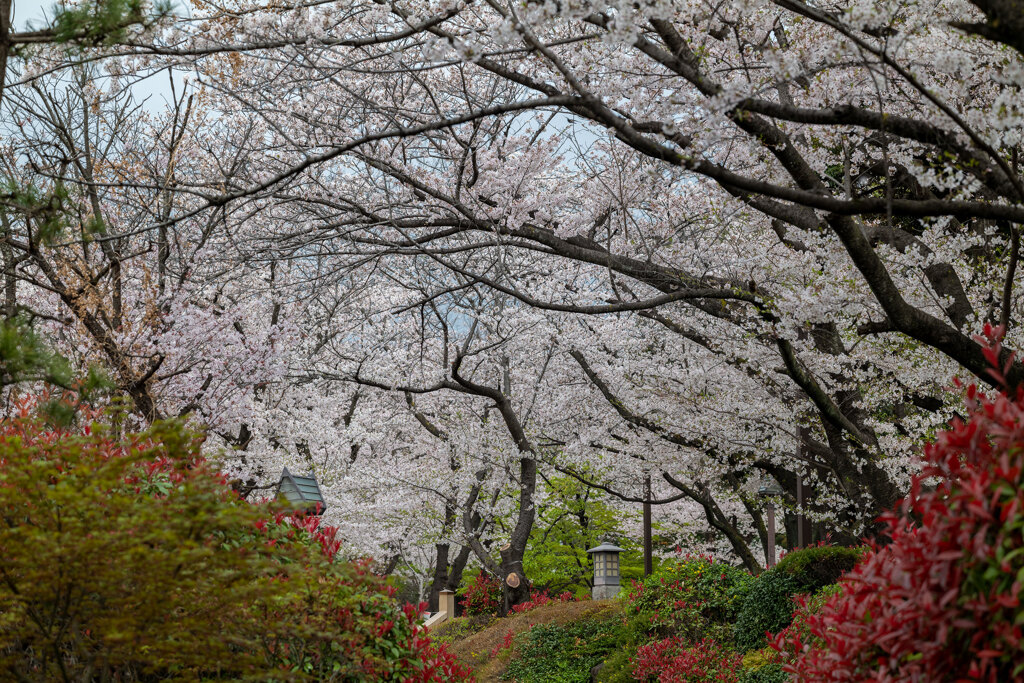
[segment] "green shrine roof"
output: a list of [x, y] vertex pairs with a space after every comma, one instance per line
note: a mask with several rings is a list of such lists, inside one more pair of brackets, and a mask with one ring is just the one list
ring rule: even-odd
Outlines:
[[284, 500], [295, 509], [304, 511], [310, 514], [320, 514], [327, 508], [318, 483], [314, 476], [304, 476], [294, 475], [284, 468], [279, 482], [277, 500]]

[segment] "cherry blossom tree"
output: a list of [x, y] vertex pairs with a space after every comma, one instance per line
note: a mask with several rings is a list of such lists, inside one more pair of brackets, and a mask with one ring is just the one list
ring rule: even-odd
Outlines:
[[[986, 6], [969, 27], [970, 5], [815, 7], [787, 1], [709, 6], [698, 3], [480, 5], [358, 7], [343, 16], [314, 8], [271, 18], [252, 7], [251, 20], [224, 22], [213, 15], [201, 43], [168, 43], [150, 52], [186, 57], [230, 52], [247, 75], [245, 88], [223, 87], [227, 107], [272, 121], [277, 135], [271, 169], [237, 196], [302, 187], [289, 210], [307, 213], [318, 233], [345, 234], [359, 258], [420, 254], [471, 282], [551, 312], [598, 315], [634, 309], [655, 322], [748, 375], [756, 362], [761, 385], [792, 406], [788, 452], [853, 506], [852, 519], [866, 519], [899, 497], [906, 452], [900, 434], [941, 422], [939, 388], [955, 369], [984, 374], [984, 360], [970, 332], [982, 319], [1013, 320], [1016, 118], [1005, 107], [994, 117], [982, 115], [1017, 89], [1018, 56], [984, 41], [968, 54], [964, 29], [991, 36], [1001, 10]], [[550, 255], [551, 274], [525, 283], [494, 271], [513, 250]], [[625, 420], [653, 426], [606, 385]], [[792, 490], [795, 467], [760, 465]], [[763, 357], [718, 341], [730, 337], [756, 341]], [[666, 436], [684, 448], [712, 449], [677, 432]], [[551, 294], [585, 281], [591, 287], [555, 301]], [[339, 87], [296, 88], [301, 80], [323, 79]], [[455, 253], [477, 252], [477, 261], [452, 259]], [[693, 219], [703, 231], [682, 230]], [[726, 464], [740, 454], [716, 454]]]
[[[1015, 289], [1024, 189], [1019, 168], [1021, 63], [1018, 2], [804, 3], [799, 0], [473, 3], [398, 0], [388, 3], [314, 3], [284, 8], [246, 2], [196, 6], [191, 20], [123, 40], [107, 72], [119, 79], [165, 67], [190, 71], [198, 100], [149, 125], [157, 151], [133, 150], [121, 174], [104, 167], [101, 184], [81, 170], [69, 148], [35, 163], [50, 177], [77, 184], [77, 203], [101, 192], [101, 209], [85, 209], [78, 234], [98, 215], [111, 234], [93, 238], [92, 257], [61, 254], [42, 261], [73, 265], [96, 292], [92, 308], [78, 315], [34, 256], [18, 270], [50, 301], [39, 312], [70, 309], [143, 416], [190, 414], [236, 450], [225, 461], [246, 491], [269, 486], [281, 462], [300, 462], [324, 475], [328, 492], [354, 515], [348, 535], [401, 559], [422, 543], [434, 546], [434, 589], [450, 583], [470, 557], [525, 590], [520, 564], [533, 521], [538, 468], [569, 474], [635, 502], [644, 476], [654, 475], [657, 499], [703, 517], [735, 557], [754, 569], [767, 538], [754, 493], [762, 476], [778, 480], [792, 509], [803, 481], [815, 493], [802, 507], [825, 529], [853, 541], [904, 493], [917, 441], [950, 416], [945, 386], [957, 372], [988, 379], [982, 348], [972, 337], [986, 321], [1003, 325], [1007, 346], [1020, 345], [1020, 293]], [[118, 331], [145, 309], [160, 312], [137, 338]], [[53, 52], [16, 86], [30, 88], [63, 58]], [[24, 131], [19, 150], [40, 150], [54, 134]], [[1022, 366], [1005, 356], [1006, 375], [1019, 384]], [[27, 235], [32, 218], [24, 211], [10, 229]], [[33, 112], [38, 100], [25, 95], [16, 107]], [[19, 161], [9, 173], [37, 172]]]

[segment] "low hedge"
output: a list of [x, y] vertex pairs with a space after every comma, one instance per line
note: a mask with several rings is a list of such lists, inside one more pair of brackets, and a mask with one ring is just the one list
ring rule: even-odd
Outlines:
[[795, 550], [785, 555], [779, 562], [776, 569], [793, 577], [800, 583], [802, 592], [812, 593], [827, 585], [836, 583], [842, 575], [851, 570], [864, 556], [867, 550], [866, 546], [854, 547], [820, 545]]
[[626, 613], [637, 618], [651, 636], [664, 637], [682, 636], [695, 642], [709, 635], [722, 642], [732, 644], [732, 625], [736, 620], [754, 579], [746, 570], [706, 557], [690, 557], [671, 562], [666, 562], [653, 574], [641, 583], [634, 583], [628, 596]]
[[524, 632], [517, 639], [517, 657], [511, 661], [502, 678], [520, 683], [588, 683], [591, 679], [591, 670], [619, 647], [620, 634], [614, 621], [604, 620], [586, 620], [563, 625], [551, 624], [539, 624]]
[[766, 646], [766, 633], [778, 633], [791, 624], [795, 607], [792, 597], [804, 593], [816, 593], [826, 586], [834, 584], [846, 572], [852, 569], [863, 556], [866, 548], [857, 548], [821, 545], [795, 550], [789, 553], [775, 567], [760, 574], [754, 581], [745, 599], [735, 624], [734, 637], [737, 648], [744, 653]]

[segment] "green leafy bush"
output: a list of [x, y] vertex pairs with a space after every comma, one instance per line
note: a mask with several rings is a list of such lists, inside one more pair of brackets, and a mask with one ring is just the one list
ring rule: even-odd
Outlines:
[[786, 683], [788, 677], [782, 669], [782, 659], [779, 653], [770, 646], [747, 653], [742, 660], [742, 671], [737, 683]]
[[333, 530], [319, 528], [316, 518], [294, 520], [239, 500], [217, 472], [198, 457], [198, 441], [174, 425], [159, 425], [144, 433], [119, 437], [96, 425], [79, 434], [50, 428], [28, 419], [7, 421], [0, 430], [0, 669], [16, 680], [102, 680], [133, 681], [223, 679], [350, 681], [439, 681], [465, 678], [449, 654], [435, 650], [417, 627], [419, 609], [394, 601], [392, 589], [364, 565], [334, 559], [339, 545]]
[[793, 597], [802, 593], [814, 593], [826, 586], [834, 584], [846, 572], [853, 568], [863, 555], [866, 549], [835, 546], [820, 545], [791, 551], [772, 569], [764, 572], [757, 577], [745, 599], [735, 625], [735, 642], [738, 649], [745, 652], [764, 647], [767, 642], [766, 633], [776, 634], [791, 624], [795, 607]]
[[753, 582], [753, 577], [743, 569], [704, 557], [688, 557], [678, 561], [665, 563], [653, 574], [641, 583], [634, 583], [629, 593], [627, 612], [654, 637], [682, 636], [693, 642], [710, 636], [720, 643], [732, 643], [733, 624], [737, 618], [745, 598]]
[[851, 570], [864, 556], [867, 550], [866, 546], [850, 547], [818, 545], [792, 551], [784, 556], [775, 568], [792, 576], [800, 583], [803, 592], [814, 592], [827, 585], [836, 583], [842, 575]]
[[784, 671], [780, 663], [773, 663], [753, 670], [743, 671], [739, 679], [738, 683], [787, 683], [790, 677]]
[[691, 557], [663, 563], [655, 573], [642, 582], [634, 582], [629, 592], [616, 651], [605, 661], [595, 680], [605, 683], [621, 683], [654, 677], [664, 681], [703, 680], [739, 681], [749, 673], [740, 669], [741, 656], [733, 648], [734, 624], [755, 579], [745, 570], [703, 557]]
[[746, 596], [735, 624], [734, 633], [736, 647], [742, 652], [754, 650], [764, 647], [767, 643], [766, 632], [777, 633], [786, 627], [791, 623], [794, 609], [793, 596], [802, 591], [802, 585], [795, 576], [776, 568], [761, 573], [754, 581]]
[[602, 662], [609, 653], [615, 650], [618, 644], [616, 629], [607, 621], [589, 620], [560, 625], [536, 625], [518, 637], [517, 648], [519, 655], [511, 661], [502, 678], [523, 683], [588, 683], [591, 679], [591, 669]]

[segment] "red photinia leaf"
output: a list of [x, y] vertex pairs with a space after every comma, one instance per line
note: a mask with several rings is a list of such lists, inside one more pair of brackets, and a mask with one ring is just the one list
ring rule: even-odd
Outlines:
[[[1024, 391], [988, 396], [972, 385], [966, 390], [967, 420], [952, 419], [949, 428], [923, 449], [923, 467], [911, 482], [910, 493], [897, 509], [879, 517], [892, 543], [875, 547], [843, 581], [843, 592], [829, 599], [818, 612], [802, 611], [797, 620], [804, 624], [803, 633], [783, 632], [771, 644], [787, 657], [785, 668], [797, 682], [824, 683], [847, 681], [893, 681], [998, 683], [1024, 681], [1024, 670], [1015, 670], [1024, 659], [1021, 630], [1024, 619], [1017, 576], [1024, 572], [1024, 552], [1011, 552], [1022, 547], [1024, 488], [1021, 484], [1024, 434]], [[1007, 370], [1000, 367], [1002, 329], [986, 325], [983, 354], [993, 366], [993, 375], [1001, 379]]]

